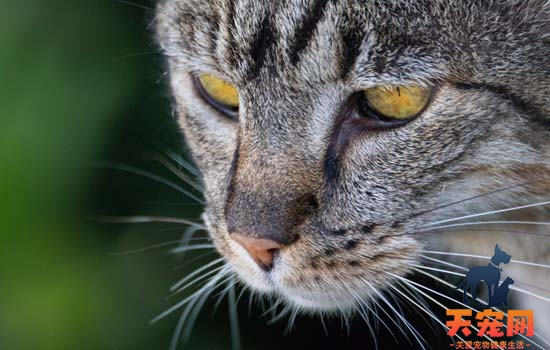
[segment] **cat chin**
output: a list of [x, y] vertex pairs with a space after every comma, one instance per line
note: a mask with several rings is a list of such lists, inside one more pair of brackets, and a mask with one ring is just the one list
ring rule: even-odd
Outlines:
[[[305, 313], [314, 314], [348, 314], [353, 312], [357, 307], [357, 301], [353, 296], [333, 291], [315, 291], [292, 288], [282, 286], [262, 272], [258, 274], [237, 273], [242, 283], [246, 285], [255, 293], [273, 298], [281, 299], [285, 300], [287, 304]], [[365, 300], [371, 299], [371, 295], [366, 295], [360, 299]]]
[[304, 291], [293, 291], [283, 292], [283, 296], [289, 304], [306, 313], [339, 314], [349, 314], [355, 309], [357, 304], [353, 297], [340, 295], [329, 293], [319, 293]]

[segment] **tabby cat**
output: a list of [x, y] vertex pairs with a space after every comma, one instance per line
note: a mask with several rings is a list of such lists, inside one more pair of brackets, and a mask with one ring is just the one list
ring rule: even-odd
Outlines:
[[[469, 267], [488, 261], [496, 243], [513, 258], [503, 269], [502, 280], [509, 274], [516, 282], [510, 290], [512, 309], [535, 309], [536, 338], [530, 339], [533, 348], [550, 346], [550, 135], [550, 0], [278, 0], [163, 0], [158, 4], [156, 22], [157, 41], [167, 59], [178, 120], [204, 185], [205, 210], [202, 218], [225, 265], [206, 285], [213, 288], [227, 276], [235, 277], [254, 292], [280, 300], [289, 313], [337, 314], [352, 315], [378, 304], [390, 314], [399, 313], [387, 293], [412, 305], [418, 295], [433, 296], [449, 293], [446, 308], [461, 308], [461, 291], [450, 292], [455, 285], [444, 276], [465, 274]], [[439, 288], [427, 290], [413, 279], [419, 275], [435, 280]], [[420, 313], [432, 314], [423, 302], [415, 302]], [[410, 326], [409, 320], [395, 317], [399, 323]]]

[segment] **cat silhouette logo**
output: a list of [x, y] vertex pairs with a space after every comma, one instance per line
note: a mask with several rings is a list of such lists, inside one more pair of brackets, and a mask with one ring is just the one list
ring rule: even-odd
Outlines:
[[502, 263], [507, 264], [510, 262], [511, 256], [504, 252], [497, 244], [495, 247], [495, 252], [488, 265], [484, 266], [475, 266], [470, 269], [463, 280], [455, 289], [463, 288], [463, 303], [468, 304], [467, 289], [470, 288], [472, 299], [476, 299], [475, 289], [482, 280], [487, 284], [488, 290], [488, 304], [485, 305], [479, 302], [479, 306], [490, 307], [508, 306], [507, 299], [510, 284], [514, 284], [514, 280], [508, 277], [499, 285], [500, 278], [502, 269], [498, 266]]

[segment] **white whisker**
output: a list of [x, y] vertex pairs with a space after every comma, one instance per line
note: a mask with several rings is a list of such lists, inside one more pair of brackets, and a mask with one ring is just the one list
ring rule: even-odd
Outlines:
[[239, 323], [237, 309], [237, 300], [235, 292], [235, 285], [238, 281], [232, 275], [231, 287], [228, 294], [228, 304], [230, 319], [231, 334], [232, 346], [232, 350], [241, 350], [241, 341], [240, 336]]
[[174, 189], [185, 196], [201, 204], [205, 204], [202, 200], [189, 191], [170, 180], [153, 173], [131, 166], [114, 162], [94, 162], [93, 164], [98, 167], [108, 168], [111, 169], [118, 170], [142, 176], [164, 184]]
[[209, 289], [202, 293], [202, 294], [196, 303], [188, 317], [187, 322], [186, 320], [186, 325], [183, 331], [183, 338], [186, 343], [190, 338], [192, 329], [196, 319], [199, 313], [207, 299], [216, 288], [220, 285], [224, 283], [232, 277], [228, 275], [224, 280], [218, 281]]
[[179, 178], [193, 188], [197, 190], [202, 192], [203, 190], [202, 186], [195, 182], [190, 178], [184, 174], [177, 168], [172, 164], [171, 165], [170, 160], [161, 155], [158, 155], [153, 158], [173, 173]]
[[184, 168], [188, 171], [195, 176], [200, 176], [199, 172], [191, 163], [187, 161], [182, 157], [177, 154], [173, 151], [167, 148], [164, 148], [163, 151], [167, 156], [180, 166]]
[[219, 263], [223, 261], [225, 259], [223, 258], [219, 258], [215, 260], [203, 266], [202, 266], [191, 273], [186, 275], [185, 277], [173, 285], [170, 289], [170, 291], [174, 291], [187, 281], [210, 267]]
[[[422, 258], [439, 264], [448, 266], [464, 271], [469, 271], [469, 269], [459, 265], [448, 262], [443, 260], [430, 257], [426, 256], [422, 256]], [[550, 290], [545, 289], [528, 283], [519, 281], [515, 281], [514, 284], [525, 286], [525, 287], [537, 289], [544, 292], [550, 293]], [[501, 281], [498, 282], [502, 282], [502, 279]]]
[[[452, 300], [452, 299], [448, 297], [443, 295], [443, 294], [425, 287], [406, 278], [390, 273], [389, 274], [400, 280], [406, 284], [410, 286], [408, 287], [414, 288], [421, 294], [445, 310], [447, 309], [447, 307], [435, 299], [419, 289], [414, 287], [414, 285], [419, 286], [423, 288], [436, 294], [449, 299]], [[488, 340], [491, 341], [493, 339], [484, 334], [483, 337]], [[476, 327], [472, 325], [471, 327], [478, 332], [479, 332], [479, 328]], [[471, 309], [476, 310], [464, 304], [461, 305], [466, 306]]]
[[477, 217], [495, 214], [508, 212], [520, 210], [534, 207], [541, 206], [549, 205], [550, 201], [542, 202], [510, 208], [498, 210], [489, 211], [481, 213], [468, 215], [455, 218], [448, 219], [430, 223], [424, 226], [431, 226], [440, 224], [450, 222]]
[[132, 250], [123, 251], [119, 252], [112, 252], [109, 254], [116, 256], [126, 255], [144, 252], [173, 245], [178, 244], [181, 242], [179, 241], [169, 241], [171, 242], [166, 242], [153, 245], [145, 247]]
[[[181, 241], [182, 245], [186, 245], [189, 241], [193, 239], [195, 233], [202, 231], [206, 231], [206, 227], [202, 226], [193, 225], [187, 228], [182, 236]], [[206, 237], [202, 237], [200, 238], [212, 240], [210, 236], [207, 236]]]
[[458, 223], [454, 224], [444, 225], [434, 227], [430, 227], [423, 229], [418, 230], [415, 232], [423, 232], [437, 230], [445, 228], [456, 227], [466, 226], [485, 225], [531, 225], [539, 226], [550, 225], [550, 222], [525, 221], [481, 221], [477, 222]]
[[[375, 330], [372, 327], [369, 321], [369, 311], [375, 315], [379, 318], [379, 316], [375, 313], [368, 307], [366, 303], [362, 302], [358, 295], [351, 290], [349, 290], [355, 300], [358, 305], [358, 309], [355, 310], [360, 316], [369, 329], [373, 340], [375, 344], [375, 349], [377, 350], [379, 348]], [[391, 329], [386, 326], [392, 335], [395, 340], [396, 338]], [[378, 330], [378, 324], [377, 322], [376, 330]], [[364, 307], [368, 308], [366, 311]]]
[[422, 349], [426, 349], [425, 345], [427, 342], [409, 322], [399, 313], [383, 295], [383, 294], [378, 291], [369, 281], [363, 280], [380, 298], [394, 313], [403, 323], [411, 333], [418, 343], [422, 348]]
[[194, 226], [205, 231], [206, 227], [199, 223], [185, 219], [169, 217], [142, 216], [141, 216], [95, 216], [91, 219], [101, 222], [110, 223], [128, 223], [132, 224], [139, 223], [170, 223], [187, 225]]
[[184, 285], [173, 291], [170, 297], [180, 293], [190, 287], [194, 285], [200, 281], [213, 274], [216, 273], [225, 268], [225, 264], [221, 266], [216, 268], [200, 275], [198, 277]]
[[[355, 299], [363, 310], [363, 306], [367, 308], [367, 311], [374, 315], [378, 321], [382, 323], [396, 341], [397, 343], [397, 339], [391, 328], [387, 324], [378, 314], [377, 312], [369, 307], [368, 303], [363, 301], [356, 292], [350, 289], [350, 291], [353, 295]], [[375, 298], [372, 298], [372, 300], [388, 317], [393, 322], [397, 325], [396, 321], [389, 315], [389, 313], [379, 305]], [[364, 311], [366, 317], [362, 317], [368, 324], [368, 312]], [[409, 340], [407, 334], [403, 332], [405, 337]], [[376, 338], [376, 334], [374, 332], [372, 336]], [[396, 327], [401, 331], [402, 331], [401, 327]], [[378, 329], [378, 324], [377, 327]]]
[[[441, 255], [459, 256], [463, 257], [467, 257], [485, 259], [491, 259], [491, 257], [470, 254], [456, 253], [447, 252], [433, 251], [424, 250], [420, 252]], [[528, 262], [511, 259], [510, 262], [518, 264], [533, 266], [545, 268], [550, 268], [550, 265]]]
[[[416, 306], [422, 311], [427, 314], [427, 315], [438, 323], [448, 331], [450, 329], [430, 311], [424, 307], [420, 305], [410, 297], [396, 287], [390, 284], [389, 286], [393, 289], [403, 297]], [[457, 336], [461, 341], [465, 342], [465, 340], [458, 335]]]
[[[415, 264], [411, 264], [411, 266], [422, 269], [435, 271], [447, 274], [451, 274], [454, 275], [464, 277], [467, 275], [465, 274], [456, 272], [448, 270], [424, 266]], [[509, 285], [510, 290], [512, 290], [529, 295], [542, 300], [546, 302], [550, 302], [550, 298], [544, 297], [525, 290], [512, 285]]]
[[234, 287], [237, 283], [237, 281], [233, 278], [229, 278], [226, 283], [226, 287], [215, 295], [213, 295], [213, 298], [217, 298], [212, 311], [211, 315], [214, 316], [215, 312], [223, 300], [225, 296], [229, 293], [230, 289]]
[[198, 296], [205, 292], [209, 288], [217, 283], [221, 278], [225, 276], [229, 269], [222, 269], [214, 276], [202, 287], [197, 291], [183, 300], [168, 309], [160, 314], [156, 317], [151, 320], [150, 323], [154, 323], [165, 317], [176, 310], [180, 308]]
[[170, 252], [173, 253], [180, 253], [193, 250], [208, 249], [213, 249], [215, 245], [211, 244], [198, 244], [194, 245], [191, 245], [183, 246], [171, 249]]

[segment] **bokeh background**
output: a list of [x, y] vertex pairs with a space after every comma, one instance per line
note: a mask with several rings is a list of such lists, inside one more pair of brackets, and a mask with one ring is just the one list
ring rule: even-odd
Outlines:
[[[0, 16], [0, 349], [168, 349], [178, 315], [174, 314], [154, 324], [150, 320], [186, 295], [170, 297], [169, 286], [214, 256], [196, 259], [201, 254], [173, 255], [168, 251], [186, 230], [185, 225], [101, 223], [96, 220], [97, 216], [145, 215], [184, 218], [198, 221], [200, 209], [196, 202], [162, 183], [128, 171], [138, 169], [153, 173], [184, 186], [174, 173], [158, 162], [158, 154], [170, 150], [182, 154], [185, 149], [172, 116], [163, 62], [152, 39], [153, 0], [48, 1], [26, 0], [3, 5]], [[374, 345], [364, 324], [353, 329], [354, 335], [351, 339], [336, 319], [327, 337], [320, 321], [298, 318], [294, 333], [285, 335], [286, 321], [270, 325], [255, 306], [249, 313], [245, 296], [239, 308], [244, 349], [319, 349], [368, 348]], [[213, 302], [209, 302], [197, 321], [190, 342], [182, 345], [182, 349], [231, 349], [228, 311], [225, 301], [214, 314]], [[388, 335], [381, 330], [379, 347], [385, 348], [383, 341]]]
[[152, 39], [151, 28], [153, 2], [134, 0], [130, 3], [113, 0], [81, 1], [27, 1], [4, 3], [0, 12], [0, 197], [0, 349], [167, 349], [174, 325], [174, 317], [150, 326], [149, 321], [178, 299], [167, 299], [169, 286], [185, 273], [185, 269], [174, 270], [182, 261], [168, 252], [169, 246], [140, 253], [118, 254], [134, 249], [177, 240], [184, 230], [175, 225], [138, 225], [102, 224], [92, 220], [95, 215], [130, 215], [145, 214], [197, 218], [199, 209], [190, 200], [149, 179], [103, 166], [106, 161], [133, 165], [168, 177], [173, 176], [151, 158], [160, 149], [181, 147], [172, 119], [162, 63]]

